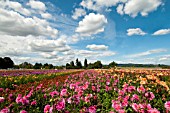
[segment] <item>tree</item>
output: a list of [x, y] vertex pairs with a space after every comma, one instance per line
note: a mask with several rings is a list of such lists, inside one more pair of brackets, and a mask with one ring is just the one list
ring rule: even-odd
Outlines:
[[51, 64], [49, 64], [48, 67], [48, 69], [53, 69], [55, 67]]
[[98, 69], [102, 68], [103, 65], [102, 65], [101, 61], [98, 61], [94, 63], [90, 63], [88, 66], [88, 69]]
[[5, 63], [3, 58], [1, 56], [0, 59], [0, 69], [4, 69], [4, 65]]
[[33, 67], [34, 66], [30, 63], [26, 62], [19, 64], [19, 68], [32, 69]]
[[117, 66], [117, 63], [113, 61], [113, 63], [112, 61], [109, 65], [109, 67], [113, 67]]
[[73, 69], [75, 68], [74, 61], [71, 61], [70, 64], [70, 68]]
[[66, 65], [66, 69], [70, 69], [70, 64], [68, 62]]
[[44, 69], [48, 69], [49, 68], [49, 64], [47, 63], [46, 62], [43, 66]]
[[34, 63], [36, 64], [32, 67], [35, 69], [41, 69], [42, 68], [42, 64], [40, 63]]
[[88, 67], [87, 60], [86, 58], [84, 61], [84, 68], [87, 68]]
[[94, 68], [98, 69], [101, 68], [102, 68], [102, 64], [101, 61], [98, 61], [94, 63]]
[[80, 61], [79, 60], [77, 67], [77, 69], [82, 69], [82, 65]]
[[78, 62], [79, 62], [77, 57], [76, 62], [76, 67], [78, 67]]
[[11, 59], [10, 57], [4, 57], [4, 67], [5, 69], [9, 68], [13, 68], [14, 67], [14, 63]]

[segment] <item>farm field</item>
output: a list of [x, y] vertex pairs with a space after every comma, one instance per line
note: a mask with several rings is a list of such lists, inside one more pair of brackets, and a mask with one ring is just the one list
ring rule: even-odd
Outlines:
[[[22, 74], [16, 76], [15, 73], [21, 73], [16, 71], [4, 72], [0, 72], [9, 74], [9, 76], [5, 75], [1, 75], [0, 80], [1, 81], [0, 88], [0, 113], [65, 113], [125, 113], [129, 112], [148, 113], [168, 113], [170, 110], [170, 70], [154, 69], [127, 69], [111, 69], [103, 70], [105, 69], [87, 70], [63, 70], [57, 71], [51, 70], [47, 70], [41, 73], [41, 69], [36, 72], [41, 74], [35, 74], [35, 70], [31, 71], [34, 73], [27, 71], [22, 71]], [[32, 73], [30, 74], [24, 74], [25, 73]]]

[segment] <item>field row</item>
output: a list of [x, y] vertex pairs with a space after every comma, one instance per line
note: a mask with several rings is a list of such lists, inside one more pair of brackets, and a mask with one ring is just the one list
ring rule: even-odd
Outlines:
[[14, 70], [16, 71], [8, 71], [4, 72], [6, 71], [1, 72], [1, 74], [4, 73], [2, 74], [7, 73], [5, 74], [9, 73], [9, 75], [1, 76], [0, 77], [0, 88], [5, 88], [14, 89], [20, 85], [21, 84], [26, 84], [30, 83], [37, 82], [41, 81], [45, 79], [52, 79], [56, 77], [56, 76], [63, 75], [68, 75], [74, 73], [82, 71], [80, 70], [24, 70], [18, 71]]

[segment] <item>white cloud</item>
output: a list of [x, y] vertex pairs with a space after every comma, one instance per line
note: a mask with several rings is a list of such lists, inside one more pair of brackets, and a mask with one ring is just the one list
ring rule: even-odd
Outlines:
[[11, 8], [12, 9], [17, 12], [19, 12], [19, 13], [24, 15], [29, 16], [31, 15], [31, 11], [27, 10], [29, 9], [23, 8], [22, 4], [18, 3], [20, 2], [8, 1], [3, 0], [1, 1], [0, 2], [0, 6], [5, 7]]
[[156, 49], [152, 50], [149, 50], [145, 52], [137, 53], [138, 54], [127, 55], [126, 57], [130, 58], [134, 58], [141, 57], [153, 54], [165, 52], [168, 50], [165, 49]]
[[75, 34], [71, 36], [66, 36], [65, 40], [67, 41], [67, 44], [74, 44], [81, 40], [81, 36], [77, 35], [79, 34]]
[[0, 50], [0, 54], [3, 56], [20, 56], [25, 54], [29, 54], [31, 52], [28, 50], [27, 37], [15, 36], [4, 35], [0, 35], [1, 39], [0, 44], [1, 45]]
[[117, 13], [120, 13], [118, 14], [123, 15], [124, 14], [123, 9], [124, 5], [123, 7], [123, 4], [119, 4], [117, 8]]
[[37, 62], [46, 63], [46, 62], [55, 64], [56, 63], [65, 64], [69, 59], [71, 62], [71, 56], [69, 55], [65, 55], [59, 56], [64, 52], [70, 51], [71, 47], [70, 47], [66, 44], [65, 40], [62, 40], [59, 36], [57, 40], [50, 40], [45, 37], [39, 36], [38, 37], [32, 36], [14, 36], [4, 35], [0, 35], [1, 38], [0, 43], [0, 51], [1, 57], [9, 56], [9, 57], [13, 58], [15, 63], [21, 63], [25, 61], [33, 63]]
[[73, 50], [72, 54], [73, 53], [76, 55], [74, 56], [86, 58], [93, 59], [104, 57], [106, 57], [113, 56], [117, 53], [113, 51], [96, 51], [82, 50]]
[[162, 1], [163, 0], [83, 0], [80, 4], [80, 6], [84, 6], [83, 7], [88, 9], [90, 10], [99, 11], [99, 12], [104, 9], [104, 10], [106, 9], [114, 6], [117, 7], [117, 12], [122, 15], [125, 14], [129, 15], [130, 16], [135, 17], [139, 14], [141, 14], [143, 16], [147, 16], [149, 13], [154, 11], [157, 10], [158, 7], [163, 4]]
[[159, 59], [159, 61], [170, 61], [170, 55], [163, 55], [165, 56], [161, 56]]
[[128, 0], [127, 4], [126, 2], [124, 8], [124, 13], [129, 15], [133, 17], [136, 17], [139, 13], [143, 16], [147, 16], [148, 14], [149, 13], [153, 11], [157, 10], [158, 7], [162, 4], [161, 0]]
[[142, 35], [142, 36], [147, 34], [139, 28], [132, 28], [127, 30], [127, 34], [128, 36], [137, 35]]
[[55, 51], [62, 52], [70, 50], [70, 48], [67, 44], [66, 46], [66, 42], [60, 38], [56, 40], [41, 39], [33, 39], [29, 41], [29, 46], [31, 50], [31, 51], [35, 52], [33, 51], [38, 52], [53, 52]]
[[91, 45], [87, 45], [86, 48], [89, 48], [91, 50], [100, 50], [98, 51], [102, 50], [100, 51], [104, 50], [107, 50], [108, 48], [108, 46], [103, 45], [99, 45], [93, 44]]
[[107, 8], [106, 9], [110, 7], [115, 6], [119, 3], [124, 3], [128, 0], [84, 0], [79, 4], [85, 8], [96, 11], [99, 11], [103, 9], [103, 8]]
[[81, 21], [79, 22], [79, 26], [77, 27], [76, 32], [80, 33], [80, 34], [85, 36], [89, 36], [93, 34], [97, 34], [104, 31], [104, 27], [107, 22], [107, 20], [104, 15], [91, 13], [90, 14], [85, 16], [85, 18]]
[[163, 35], [170, 34], [170, 29], [162, 29], [160, 30], [159, 30], [153, 33], [153, 35]]
[[41, 13], [41, 17], [47, 19], [51, 19], [52, 17], [52, 15], [48, 13]]
[[99, 10], [99, 7], [96, 5], [95, 5], [93, 0], [84, 0], [79, 4], [85, 8], [92, 10], [96, 10], [94, 11]]
[[25, 36], [32, 35], [37, 36], [41, 35], [54, 37], [58, 34], [58, 30], [50, 27], [49, 23], [46, 20], [38, 18], [34, 16], [33, 18], [28, 18], [23, 16], [16, 12], [9, 10], [2, 9], [0, 8], [1, 15], [0, 18], [0, 26], [4, 26], [2, 27], [0, 27], [0, 34], [4, 34], [16, 36]]
[[76, 8], [74, 14], [73, 12], [72, 18], [76, 20], [80, 17], [86, 15], [86, 11], [84, 9], [80, 8]]
[[110, 7], [115, 6], [119, 3], [123, 3], [127, 1], [128, 0], [93, 0], [95, 1], [97, 5], [101, 6]]
[[47, 10], [46, 9], [46, 7], [44, 3], [39, 1], [31, 0], [29, 1], [30, 2], [26, 4], [29, 5], [31, 8], [43, 11]]

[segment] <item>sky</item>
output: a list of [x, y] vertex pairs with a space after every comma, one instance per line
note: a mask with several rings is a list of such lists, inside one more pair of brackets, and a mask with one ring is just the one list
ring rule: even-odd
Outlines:
[[35, 62], [47, 63], [51, 63], [55, 65], [63, 65], [76, 60], [76, 58], [83, 62], [86, 57], [88, 63], [100, 60], [103, 64], [107, 64], [113, 61], [120, 63], [131, 63], [154, 64], [165, 64], [170, 65], [170, 0], [0, 0], [0, 57], [10, 57], [16, 65], [26, 61], [34, 64]]

